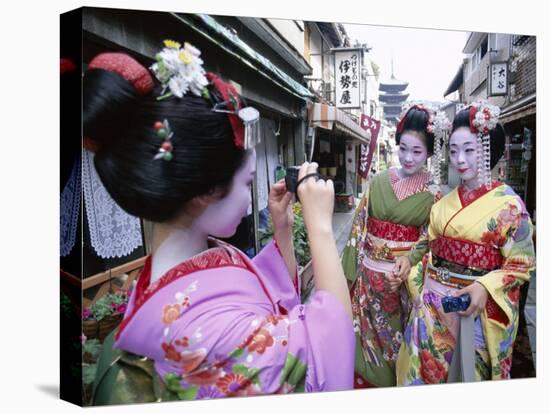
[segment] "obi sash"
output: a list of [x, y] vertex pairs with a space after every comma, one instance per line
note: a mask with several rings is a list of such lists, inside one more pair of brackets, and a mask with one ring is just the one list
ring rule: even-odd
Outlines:
[[397, 257], [408, 254], [420, 237], [420, 229], [417, 227], [394, 223], [369, 217], [367, 221], [367, 234], [365, 246], [365, 265], [379, 271], [389, 271], [393, 266]]
[[501, 267], [503, 259], [499, 249], [490, 245], [477, 243], [471, 241], [451, 238], [443, 236], [440, 236], [430, 242], [430, 249], [432, 253], [432, 261], [427, 268], [427, 273], [429, 277], [447, 286], [458, 288], [462, 288], [472, 283], [478, 278], [497, 268]]

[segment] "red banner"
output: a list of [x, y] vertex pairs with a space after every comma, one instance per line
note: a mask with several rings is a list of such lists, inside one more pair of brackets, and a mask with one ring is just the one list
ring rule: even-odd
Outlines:
[[361, 120], [361, 127], [366, 130], [370, 131], [370, 144], [367, 146], [363, 144], [361, 147], [361, 157], [358, 170], [358, 174], [364, 178], [367, 178], [372, 160], [373, 155], [376, 147], [377, 139], [380, 130], [381, 122], [362, 113]]

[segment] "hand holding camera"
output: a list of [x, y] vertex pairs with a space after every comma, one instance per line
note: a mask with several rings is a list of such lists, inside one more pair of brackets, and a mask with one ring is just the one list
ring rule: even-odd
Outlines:
[[449, 296], [443, 297], [441, 301], [442, 307], [445, 313], [464, 311], [469, 307], [471, 300], [469, 294], [464, 294], [457, 297], [453, 296]]
[[[308, 233], [317, 231], [332, 234], [332, 216], [334, 208], [334, 188], [332, 180], [323, 180], [317, 172], [318, 164], [305, 162], [300, 168], [294, 189], [296, 194], [302, 205], [302, 210]], [[293, 182], [291, 181], [286, 185], [289, 192], [292, 188]], [[291, 172], [289, 180], [294, 180], [292, 179], [294, 173]]]
[[476, 316], [480, 314], [485, 308], [488, 297], [488, 292], [482, 284], [478, 282], [474, 282], [468, 286], [455, 292], [454, 293], [454, 297], [460, 297], [464, 295], [468, 295], [470, 299], [470, 302], [466, 309], [462, 309], [456, 310], [460, 316], [468, 316], [472, 315]]

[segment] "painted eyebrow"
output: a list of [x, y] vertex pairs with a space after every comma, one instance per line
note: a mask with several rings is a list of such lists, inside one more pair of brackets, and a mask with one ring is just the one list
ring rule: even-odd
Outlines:
[[[464, 143], [462, 144], [464, 145], [475, 145], [475, 143], [473, 142], [468, 141]], [[456, 144], [450, 144], [450, 147], [457, 147], [460, 145]]]

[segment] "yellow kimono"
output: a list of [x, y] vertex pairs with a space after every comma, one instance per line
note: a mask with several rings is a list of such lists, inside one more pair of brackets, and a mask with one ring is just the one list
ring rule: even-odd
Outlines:
[[404, 331], [404, 338], [397, 361], [397, 385], [409, 385], [446, 382], [455, 346], [460, 321], [457, 313], [444, 313], [441, 304], [441, 298], [476, 281], [481, 283], [489, 293], [485, 309], [474, 321], [475, 374], [476, 380], [493, 379], [505, 379], [510, 377], [511, 357], [518, 326], [519, 287], [528, 280], [535, 263], [531, 221], [523, 203], [507, 184], [493, 183], [489, 191], [483, 187], [469, 194], [461, 187], [454, 189], [432, 207], [428, 232], [430, 254], [410, 272], [409, 281], [422, 281], [420, 294], [416, 299]]

